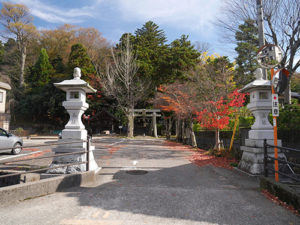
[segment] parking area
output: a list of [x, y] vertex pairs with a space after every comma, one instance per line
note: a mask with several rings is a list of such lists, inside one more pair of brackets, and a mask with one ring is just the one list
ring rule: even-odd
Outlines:
[[[90, 224], [107, 225], [123, 224], [127, 225], [156, 224], [241, 224], [245, 225], [250, 224], [288, 224], [292, 225], [300, 223], [300, 219], [294, 214], [269, 200], [260, 192], [258, 179], [235, 171], [216, 167], [210, 165], [201, 167], [196, 166], [189, 160], [193, 152], [185, 146], [172, 146], [163, 139], [144, 138], [129, 139], [113, 137], [102, 137], [93, 141], [96, 147], [95, 154], [98, 165], [103, 167], [97, 175], [97, 182], [84, 186], [71, 188], [57, 193], [23, 201], [15, 204], [4, 207], [0, 206], [0, 222], [7, 225], [18, 224], [35, 224], [86, 225]], [[135, 173], [127, 172], [133, 170], [145, 172]]]

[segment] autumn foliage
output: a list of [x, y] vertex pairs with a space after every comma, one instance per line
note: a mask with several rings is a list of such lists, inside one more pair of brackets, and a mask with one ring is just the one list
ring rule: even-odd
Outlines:
[[226, 100], [222, 97], [217, 101], [210, 101], [206, 102], [207, 107], [201, 111], [196, 113], [196, 117], [197, 121], [201, 124], [202, 127], [210, 129], [222, 129], [226, 128], [229, 123], [230, 115], [236, 112], [237, 112], [238, 108], [243, 106], [245, 99], [246, 94], [242, 93], [239, 93], [237, 89], [230, 93], [229, 93]]
[[177, 118], [184, 119], [185, 119], [192, 116], [192, 115], [196, 113], [197, 109], [195, 105], [195, 94], [192, 92], [191, 87], [187, 86], [187, 84], [183, 83], [175, 83], [168, 85], [164, 86], [160, 86], [159, 90], [158, 88], [159, 93], [158, 94], [156, 103], [159, 108], [163, 111], [174, 112]]

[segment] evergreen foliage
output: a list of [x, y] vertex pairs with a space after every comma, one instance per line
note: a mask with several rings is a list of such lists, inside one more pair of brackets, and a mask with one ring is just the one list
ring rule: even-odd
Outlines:
[[168, 67], [167, 58], [168, 60], [168, 47], [166, 43], [166, 37], [164, 31], [159, 29], [158, 25], [157, 25], [151, 21], [149, 21], [144, 24], [142, 28], [136, 30], [135, 34], [136, 38], [133, 47], [136, 51], [139, 68], [138, 74], [139, 73], [141, 77], [152, 80], [153, 90], [160, 84], [165, 82], [168, 74], [164, 73], [164, 69]]
[[258, 34], [258, 29], [254, 20], [247, 20], [239, 26], [239, 30], [236, 32], [235, 37], [237, 42], [237, 46], [235, 49], [238, 55], [236, 58], [237, 67], [236, 70], [236, 75], [235, 80], [238, 86], [243, 86], [255, 79], [253, 73], [258, 67], [256, 59], [256, 55], [259, 47]]
[[31, 70], [31, 72], [29, 76], [27, 77], [27, 81], [30, 86], [34, 88], [41, 87], [42, 87], [49, 83], [50, 79], [50, 75], [54, 73], [53, 68], [49, 61], [46, 49], [42, 48], [40, 52], [40, 55], [37, 61]]
[[57, 55], [52, 61], [51, 59], [51, 63], [57, 74], [58, 73], [64, 73], [66, 70], [66, 68], [63, 62], [63, 60], [61, 56], [59, 55]]
[[172, 69], [171, 75], [168, 79], [169, 82], [173, 82], [178, 79], [183, 79], [185, 76], [185, 72], [189, 71], [190, 69], [195, 67], [199, 61], [199, 58], [200, 54], [194, 47], [188, 39], [188, 36], [182, 34], [181, 38], [174, 40], [170, 45], [170, 65], [171, 71]]
[[87, 50], [82, 44], [78, 43], [79, 44], [74, 44], [71, 48], [71, 52], [69, 56], [69, 60], [68, 65], [70, 73], [72, 74], [75, 67], [79, 67], [80, 68], [82, 73], [82, 78], [80, 79], [86, 79], [88, 74], [93, 74], [95, 73], [95, 69], [92, 63], [90, 58], [87, 53]]
[[291, 85], [292, 83], [291, 87], [291, 91], [296, 92], [300, 94], [300, 73], [295, 73], [292, 78], [291, 81]]
[[285, 107], [280, 109], [280, 113], [278, 119], [278, 128], [281, 129], [290, 129], [299, 130], [300, 128], [300, 106], [297, 102], [296, 100], [293, 100], [291, 105], [286, 105]]

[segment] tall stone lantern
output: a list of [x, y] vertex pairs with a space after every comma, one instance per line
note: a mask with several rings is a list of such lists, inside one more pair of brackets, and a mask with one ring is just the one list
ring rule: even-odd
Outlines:
[[[243, 170], [252, 174], [262, 174], [264, 170], [263, 165], [264, 156], [263, 143], [266, 138], [268, 144], [274, 145], [274, 134], [273, 127], [270, 123], [268, 117], [272, 107], [271, 81], [262, 79], [263, 75], [262, 73], [262, 69], [256, 69], [256, 80], [248, 84], [243, 88], [240, 91], [244, 93], [249, 93], [250, 97], [250, 102], [247, 107], [255, 117], [255, 122], [252, 126], [249, 132], [249, 138], [245, 140], [245, 145], [240, 148], [243, 152], [242, 158], [239, 164], [239, 168]], [[281, 146], [281, 140], [278, 140], [278, 146]], [[278, 157], [283, 157], [281, 153]]]
[[[87, 131], [84, 126], [82, 122], [81, 118], [84, 112], [90, 106], [86, 102], [86, 93], [94, 93], [97, 91], [91, 87], [88, 83], [80, 79], [81, 75], [81, 71], [80, 68], [76, 67], [73, 74], [74, 78], [70, 80], [65, 80], [59, 83], [53, 83], [56, 87], [66, 92], [66, 101], [63, 102], [63, 105], [69, 114], [70, 117], [68, 122], [65, 126], [65, 129], [62, 130], [62, 139], [59, 140], [60, 145], [51, 150], [55, 152], [55, 154], [68, 153], [74, 153], [79, 152], [86, 151], [87, 147], [87, 143], [82, 141], [87, 141]], [[68, 164], [87, 161], [86, 153], [79, 153], [79, 154], [54, 157], [53, 161], [50, 167], [56, 167], [65, 164], [70, 163]], [[75, 165], [65, 166], [61, 168], [55, 168], [48, 170], [48, 173], [58, 173], [62, 174], [67, 173], [73, 173], [86, 171], [86, 164]], [[89, 160], [90, 162], [89, 166], [89, 170], [93, 170], [95, 171], [99, 169], [97, 164], [94, 159], [93, 151], [95, 146], [90, 146]], [[62, 144], [64, 143], [68, 143], [70, 144]], [[75, 143], [70, 143], [71, 142], [77, 142]]]

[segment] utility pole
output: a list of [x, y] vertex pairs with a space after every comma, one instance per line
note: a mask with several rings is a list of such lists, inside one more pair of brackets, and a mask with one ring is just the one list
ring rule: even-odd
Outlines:
[[[261, 47], [265, 45], [264, 28], [263, 19], [263, 15], [262, 0], [258, 0], [256, 1], [257, 5], [257, 21], [258, 27], [259, 43], [259, 47]], [[266, 80], [267, 80], [267, 73], [266, 69], [263, 69], [263, 79]]]

